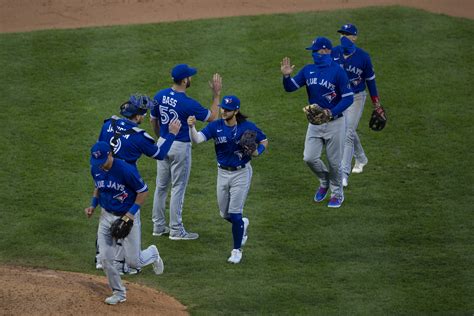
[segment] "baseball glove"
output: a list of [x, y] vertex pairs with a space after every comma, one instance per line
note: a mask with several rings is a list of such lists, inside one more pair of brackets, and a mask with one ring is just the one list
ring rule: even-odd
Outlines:
[[372, 130], [377, 131], [381, 131], [385, 126], [387, 121], [387, 117], [383, 107], [381, 106], [377, 106], [373, 111], [369, 122], [369, 126]]
[[257, 146], [256, 140], [257, 132], [253, 130], [246, 130], [242, 135], [239, 141], [239, 144], [242, 149], [243, 153], [248, 156], [251, 156], [254, 151], [256, 150]]
[[330, 110], [323, 108], [317, 104], [312, 104], [304, 107], [303, 110], [305, 113], [307, 118], [310, 123], [316, 125], [320, 125], [329, 122], [332, 118], [332, 116]]
[[110, 228], [111, 236], [117, 240], [120, 239], [127, 237], [131, 230], [133, 226], [133, 220], [129, 218], [130, 217], [124, 215], [124, 216], [115, 220], [112, 224]]

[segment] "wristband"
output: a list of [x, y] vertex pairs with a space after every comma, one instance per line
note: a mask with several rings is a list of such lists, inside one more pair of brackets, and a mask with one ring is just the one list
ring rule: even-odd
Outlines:
[[257, 148], [258, 155], [260, 155], [264, 152], [266, 148], [265, 147], [263, 144], [259, 144]]
[[133, 215], [135, 215], [138, 211], [140, 209], [140, 205], [139, 205], [135, 203], [129, 210], [129, 214], [130, 213]]
[[380, 101], [378, 96], [371, 96], [371, 97], [373, 104], [378, 104]]
[[96, 208], [98, 204], [98, 198], [95, 196], [93, 196], [91, 200], [91, 206], [94, 208]]

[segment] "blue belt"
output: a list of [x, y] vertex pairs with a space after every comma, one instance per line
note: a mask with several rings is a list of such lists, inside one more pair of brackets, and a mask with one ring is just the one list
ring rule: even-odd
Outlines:
[[245, 168], [246, 166], [245, 164], [243, 165], [238, 166], [234, 167], [229, 166], [225, 166], [218, 164], [218, 167], [225, 170], [230, 171], [235, 171]]
[[127, 212], [123, 212], [121, 213], [112, 211], [105, 209], [104, 210], [111, 214], [115, 216], [121, 217], [125, 215]]

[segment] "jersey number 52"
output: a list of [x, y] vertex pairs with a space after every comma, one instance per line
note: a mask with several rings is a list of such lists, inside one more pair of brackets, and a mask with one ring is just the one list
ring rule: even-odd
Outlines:
[[160, 105], [159, 112], [160, 110], [161, 123], [164, 125], [168, 124], [170, 121], [178, 118], [178, 114], [174, 109]]

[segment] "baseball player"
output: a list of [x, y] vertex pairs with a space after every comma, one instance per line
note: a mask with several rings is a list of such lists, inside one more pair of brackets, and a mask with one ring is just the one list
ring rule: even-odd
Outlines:
[[[221, 119], [212, 122], [199, 132], [195, 128], [196, 117], [192, 116], [188, 117], [188, 124], [190, 129], [192, 141], [197, 144], [212, 139], [214, 140], [218, 168], [217, 187], [217, 199], [221, 217], [232, 223], [233, 247], [228, 263], [238, 264], [242, 258], [242, 247], [246, 242], [248, 237], [247, 232], [249, 221], [247, 217], [242, 217], [244, 204], [249, 190], [252, 176], [252, 167], [249, 160], [262, 154], [268, 145], [267, 136], [253, 123], [246, 120], [247, 117], [240, 112], [240, 100], [235, 96], [225, 96], [220, 105]], [[239, 145], [239, 141], [244, 133], [249, 130], [256, 132], [255, 142], [259, 146], [249, 154]]]
[[347, 73], [354, 95], [354, 102], [344, 113], [346, 124], [346, 137], [344, 147], [344, 152], [342, 162], [343, 185], [347, 186], [352, 163], [352, 157], [355, 156], [355, 164], [352, 173], [361, 173], [368, 161], [356, 130], [364, 108], [367, 94], [365, 90], [367, 85], [374, 108], [380, 107], [380, 102], [376, 86], [375, 75], [369, 54], [355, 45], [358, 35], [358, 31], [355, 25], [351, 24], [345, 24], [339, 29], [341, 45], [334, 48], [332, 52], [333, 60], [338, 63]]
[[139, 174], [136, 168], [122, 160], [113, 157], [112, 150], [108, 142], [98, 141], [91, 149], [91, 173], [95, 186], [90, 206], [85, 209], [85, 214], [90, 218], [98, 204], [101, 208], [98, 232], [98, 241], [101, 252], [99, 258], [108, 279], [109, 285], [113, 291], [113, 295], [105, 299], [105, 303], [112, 305], [126, 301], [126, 289], [122, 283], [120, 275], [114, 264], [116, 242], [111, 233], [111, 226], [119, 218], [134, 221], [130, 233], [122, 241], [126, 263], [137, 270], [152, 263], [155, 274], [163, 274], [164, 265], [156, 246], [152, 245], [144, 250], [140, 250], [141, 238], [140, 208], [148, 194], [148, 188]]
[[[98, 140], [109, 143], [113, 150], [113, 156], [130, 163], [133, 167], [137, 168], [137, 160], [144, 154], [149, 157], [154, 159], [161, 160], [165, 158], [181, 126], [181, 122], [177, 120], [172, 121], [169, 126], [169, 133], [164, 141], [159, 147], [155, 142], [153, 138], [144, 130], [138, 127], [143, 121], [152, 102], [147, 96], [141, 95], [132, 95], [129, 100], [123, 103], [120, 107], [120, 113], [123, 117], [114, 116], [104, 121]], [[129, 269], [124, 261], [123, 251], [121, 247], [117, 247], [116, 262], [117, 266], [120, 266], [119, 270], [121, 274], [134, 274], [138, 272], [134, 269]], [[97, 246], [96, 263], [96, 269], [102, 269], [102, 265], [97, 259], [100, 250]]]
[[[331, 54], [332, 45], [329, 39], [318, 36], [307, 50], [311, 50], [314, 63], [303, 67], [296, 76], [290, 77], [295, 66], [291, 64], [290, 58], [286, 57], [281, 61], [281, 71], [283, 75], [283, 86], [286, 92], [293, 92], [305, 85], [309, 104], [316, 104], [328, 110], [330, 121], [321, 125], [308, 124], [304, 150], [304, 160], [308, 166], [319, 179], [320, 186], [314, 197], [315, 203], [325, 200], [329, 188], [332, 192], [328, 207], [338, 208], [342, 205], [344, 198], [340, 165], [342, 158], [345, 135], [345, 120], [341, 118], [344, 111], [353, 103], [353, 93], [349, 85], [347, 74], [338, 64], [332, 61]], [[321, 159], [321, 152], [325, 146], [329, 166], [329, 170]]]
[[[175, 140], [166, 158], [157, 162], [157, 173], [156, 188], [154, 196], [152, 219], [154, 225], [153, 236], [159, 236], [169, 234], [169, 240], [194, 240], [200, 236], [196, 233], [186, 231], [182, 219], [182, 212], [185, 192], [191, 170], [191, 145], [187, 120], [188, 116], [194, 116], [201, 121], [212, 121], [218, 116], [218, 106], [222, 83], [222, 78], [216, 73], [209, 84], [213, 94], [213, 102], [210, 110], [203, 107], [200, 103], [186, 95], [186, 91], [191, 85], [192, 77], [197, 73], [196, 69], [184, 64], [178, 64], [171, 71], [173, 83], [172, 87], [158, 91], [154, 98], [156, 106], [151, 110], [151, 123], [157, 136], [159, 137], [158, 144], [162, 144], [168, 136], [170, 129], [170, 121], [179, 120], [182, 124], [182, 128], [176, 136]], [[171, 182], [170, 213], [169, 227], [166, 226], [165, 209], [168, 187]]]

